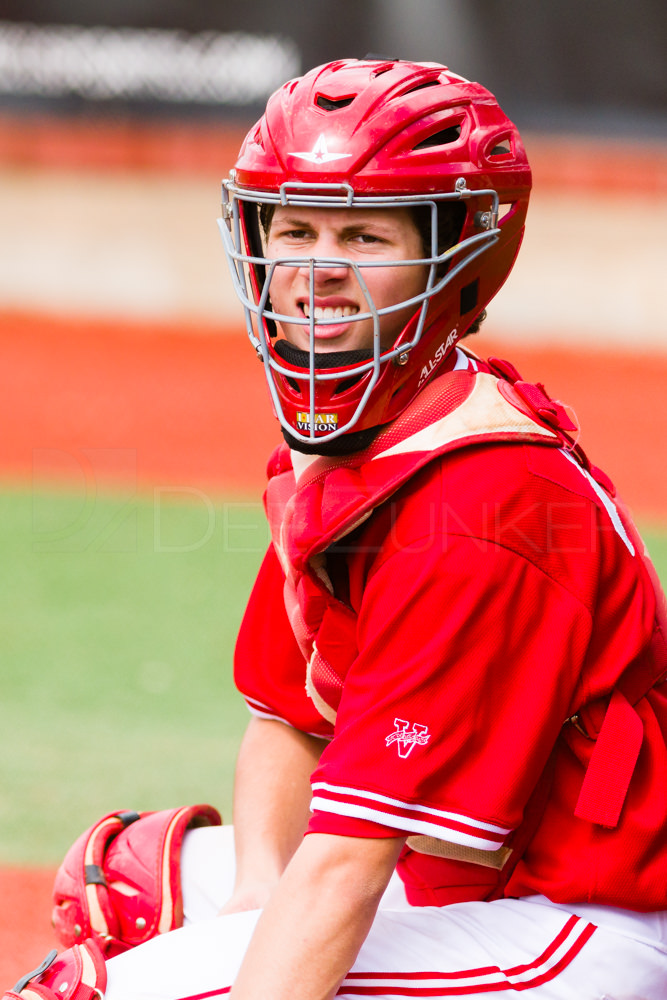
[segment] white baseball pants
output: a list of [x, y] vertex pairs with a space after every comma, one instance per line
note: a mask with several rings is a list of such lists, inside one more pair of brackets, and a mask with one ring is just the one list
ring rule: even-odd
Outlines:
[[[489, 1000], [489, 994], [511, 997], [524, 992], [528, 1000], [664, 1000], [667, 996], [667, 912], [648, 914], [587, 905], [558, 907], [542, 897], [456, 904], [446, 907], [409, 907], [399, 880], [395, 878], [389, 886], [373, 926], [354, 965], [337, 994], [344, 1000], [370, 996], [375, 1000], [461, 997]], [[230, 991], [260, 911], [218, 917], [217, 912], [231, 892], [234, 872], [232, 827], [194, 829], [186, 835], [182, 858], [185, 927], [159, 937], [109, 961], [106, 1000], [207, 1000], [223, 996]]]

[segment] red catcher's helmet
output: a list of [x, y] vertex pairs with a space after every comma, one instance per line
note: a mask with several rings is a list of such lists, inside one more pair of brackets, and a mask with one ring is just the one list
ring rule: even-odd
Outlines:
[[[269, 100], [265, 114], [247, 135], [229, 179], [223, 182], [223, 216], [220, 227], [235, 289], [244, 307], [249, 338], [263, 362], [276, 414], [292, 443], [309, 451], [345, 433], [364, 431], [392, 420], [410, 403], [503, 284], [513, 266], [523, 234], [531, 181], [530, 169], [518, 131], [486, 89], [459, 76], [440, 64], [371, 59], [335, 61], [284, 84]], [[285, 317], [271, 310], [271, 281], [277, 267], [320, 267], [345, 264], [353, 270], [362, 289], [364, 264], [336, 258], [267, 258], [262, 235], [262, 207], [281, 205], [344, 208], [414, 208], [431, 221], [421, 264], [429, 265], [424, 292], [409, 301], [415, 313], [388, 350], [379, 343], [382, 315], [406, 308], [406, 302], [378, 309], [364, 290], [368, 309], [351, 319], [373, 320], [374, 345], [368, 352], [315, 353], [315, 314]], [[280, 320], [300, 324], [310, 331], [310, 352], [296, 350], [280, 338]], [[457, 212], [456, 235], [440, 246], [437, 232], [444, 216]], [[347, 317], [326, 320], [326, 325], [351, 322]]]

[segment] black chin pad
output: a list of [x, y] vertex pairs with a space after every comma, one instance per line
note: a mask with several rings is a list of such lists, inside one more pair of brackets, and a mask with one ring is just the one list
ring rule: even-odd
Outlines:
[[[369, 349], [320, 353], [314, 353], [314, 369], [330, 369], [347, 367], [372, 359], [374, 355], [373, 350]], [[298, 348], [282, 338], [274, 343], [273, 348], [282, 359], [292, 366], [308, 370], [310, 369], [310, 353]]]
[[377, 426], [356, 431], [349, 431], [330, 441], [325, 437], [317, 439], [313, 442], [303, 442], [291, 435], [286, 429], [282, 428], [283, 437], [290, 449], [307, 454], [313, 454], [331, 457], [343, 456], [365, 450], [373, 441], [383, 427]]

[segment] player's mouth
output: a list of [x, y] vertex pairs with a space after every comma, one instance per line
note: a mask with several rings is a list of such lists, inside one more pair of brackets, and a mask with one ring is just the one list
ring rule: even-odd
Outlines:
[[[324, 305], [313, 304], [312, 317], [315, 321], [314, 336], [318, 339], [332, 339], [342, 336], [349, 328], [350, 324], [338, 322], [329, 324], [329, 321], [346, 319], [359, 313], [359, 307], [352, 303], [332, 303]], [[299, 309], [306, 319], [311, 319], [310, 301], [302, 301], [298, 303]]]

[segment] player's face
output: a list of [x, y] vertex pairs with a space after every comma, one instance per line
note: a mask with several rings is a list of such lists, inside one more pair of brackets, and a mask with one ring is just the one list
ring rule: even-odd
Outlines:
[[[273, 215], [267, 239], [266, 255], [271, 259], [282, 257], [313, 257], [344, 258], [359, 264], [375, 261], [409, 260], [423, 257], [422, 241], [409, 209], [337, 209], [279, 206]], [[354, 321], [355, 314], [369, 311], [368, 301], [352, 269], [344, 265], [332, 264], [314, 267], [313, 278], [315, 351], [324, 352], [370, 348], [373, 344], [373, 319]], [[424, 292], [429, 267], [421, 265], [361, 268], [361, 273], [376, 309], [393, 305]], [[270, 285], [270, 297], [273, 311], [284, 315], [310, 317], [310, 270], [306, 259], [303, 266], [276, 266]], [[381, 345], [383, 350], [389, 349], [417, 308], [413, 305], [381, 317]], [[299, 349], [308, 350], [310, 343], [309, 326], [283, 322], [280, 327], [286, 339]], [[327, 324], [326, 319], [349, 317], [349, 323]]]

